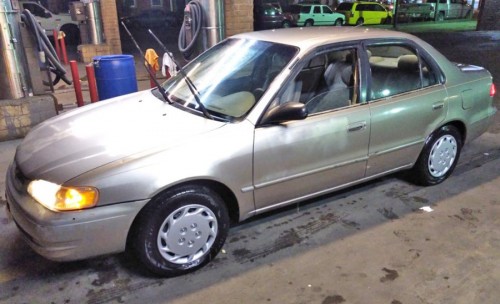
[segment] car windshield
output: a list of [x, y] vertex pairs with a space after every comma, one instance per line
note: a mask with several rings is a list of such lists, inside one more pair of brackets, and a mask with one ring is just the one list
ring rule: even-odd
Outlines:
[[[232, 121], [246, 115], [254, 106], [272, 81], [292, 59], [298, 50], [292, 46], [254, 40], [238, 39], [228, 39], [215, 46], [192, 61], [184, 67], [184, 72], [193, 83], [199, 97], [200, 101], [210, 114], [216, 118]], [[194, 95], [183, 78], [182, 73], [178, 74], [166, 81], [163, 85], [173, 102], [190, 110], [201, 111]]]

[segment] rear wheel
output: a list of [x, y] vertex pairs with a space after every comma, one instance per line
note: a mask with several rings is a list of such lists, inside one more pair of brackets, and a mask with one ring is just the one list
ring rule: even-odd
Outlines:
[[309, 27], [314, 25], [314, 21], [312, 20], [307, 20], [304, 25], [305, 27]]
[[360, 25], [364, 24], [364, 19], [363, 18], [360, 18], [356, 21], [356, 25]]
[[287, 20], [285, 20], [284, 22], [283, 20], [282, 27], [285, 28], [290, 28], [291, 26], [291, 22]]
[[451, 175], [458, 161], [462, 145], [462, 140], [460, 132], [454, 126], [444, 126], [437, 130], [429, 136], [421, 153], [412, 171], [414, 180], [417, 184], [424, 185], [434, 185], [442, 182]]
[[167, 277], [181, 275], [199, 269], [213, 259], [222, 248], [229, 228], [229, 219], [226, 207], [219, 195], [207, 187], [199, 186], [184, 186], [163, 193], [150, 201], [137, 217], [130, 235], [130, 243], [131, 249], [148, 270], [159, 275]]

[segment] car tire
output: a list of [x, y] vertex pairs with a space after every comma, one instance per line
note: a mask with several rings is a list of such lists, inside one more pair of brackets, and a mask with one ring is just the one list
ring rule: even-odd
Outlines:
[[310, 27], [314, 25], [314, 21], [312, 20], [306, 20], [304, 24], [305, 27]]
[[218, 194], [206, 186], [183, 186], [162, 193], [155, 197], [143, 208], [134, 222], [129, 239], [129, 247], [134, 255], [148, 270], [160, 276], [169, 277], [181, 275], [194, 271], [202, 267], [213, 259], [221, 249], [225, 241], [229, 227], [229, 218], [226, 206]]
[[292, 25], [290, 21], [286, 20], [284, 22], [283, 20], [282, 27], [285, 28], [290, 28]]
[[460, 132], [454, 126], [448, 125], [442, 127], [434, 132], [429, 136], [413, 169], [411, 177], [416, 184], [427, 186], [439, 184], [449, 177], [453, 171], [458, 161], [460, 155], [462, 144], [462, 138]]
[[362, 18], [358, 18], [358, 21], [357, 19], [356, 24], [357, 26], [365, 24], [364, 23], [364, 19]]
[[334, 26], [342, 26], [343, 24], [343, 20], [340, 18], [336, 19], [336, 20], [334, 24]]
[[392, 24], [392, 18], [388, 16], [385, 20], [385, 24]]

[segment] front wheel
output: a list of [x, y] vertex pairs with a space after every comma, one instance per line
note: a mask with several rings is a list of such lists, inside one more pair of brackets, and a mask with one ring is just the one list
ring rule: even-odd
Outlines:
[[356, 24], [357, 26], [365, 24], [364, 23], [364, 19], [363, 18], [359, 18], [356, 22]]
[[392, 24], [392, 18], [388, 16], [385, 21], [386, 24]]
[[342, 26], [343, 22], [344, 21], [340, 18], [336, 19], [336, 20], [334, 24], [334, 26]]
[[213, 259], [221, 249], [226, 238], [229, 227], [229, 219], [226, 207], [219, 195], [207, 187], [201, 186], [185, 186], [163, 193], [151, 200], [139, 214], [134, 224], [130, 237], [130, 248], [138, 259], [147, 269], [156, 274], [167, 277], [177, 276], [193, 271], [202, 267]]
[[443, 126], [429, 136], [419, 157], [412, 171], [414, 181], [418, 184], [427, 186], [439, 184], [451, 175], [458, 161], [462, 145], [462, 138], [460, 132], [453, 126]]

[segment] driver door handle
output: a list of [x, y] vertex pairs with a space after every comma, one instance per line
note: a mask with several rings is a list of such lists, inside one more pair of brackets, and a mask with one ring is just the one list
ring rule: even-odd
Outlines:
[[350, 132], [360, 131], [366, 129], [366, 121], [360, 121], [362, 122], [358, 122], [350, 124], [349, 123], [348, 130]]

